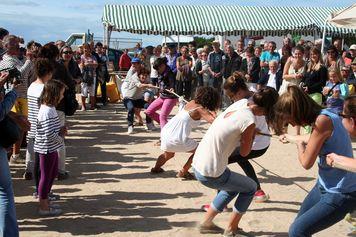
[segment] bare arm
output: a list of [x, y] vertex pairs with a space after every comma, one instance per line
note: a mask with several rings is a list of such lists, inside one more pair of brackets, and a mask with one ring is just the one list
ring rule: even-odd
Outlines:
[[255, 124], [250, 124], [241, 135], [241, 136], [240, 155], [244, 157], [248, 155], [251, 151], [252, 146], [254, 138], [255, 132]]
[[291, 58], [288, 58], [288, 59], [285, 65], [283, 72], [283, 79], [286, 80], [290, 80], [295, 78], [295, 75], [289, 75], [289, 70], [290, 66], [292, 63]]
[[199, 111], [201, 118], [202, 119], [208, 122], [208, 123], [212, 123], [215, 119], [216, 118], [216, 114], [213, 112], [211, 112], [205, 109], [201, 108], [200, 110], [199, 108]]
[[333, 127], [331, 119], [324, 115], [319, 115], [315, 123], [315, 127], [313, 131], [307, 145], [304, 141], [300, 141], [297, 143], [298, 153], [298, 158], [302, 166], [307, 170], [311, 168], [314, 164], [316, 160], [317, 156], [320, 151], [322, 146], [327, 138], [329, 138], [333, 131]]
[[351, 158], [335, 154], [336, 153], [330, 153], [332, 154], [328, 154], [326, 158], [327, 164], [333, 167], [346, 170], [353, 172], [356, 172], [356, 159]]

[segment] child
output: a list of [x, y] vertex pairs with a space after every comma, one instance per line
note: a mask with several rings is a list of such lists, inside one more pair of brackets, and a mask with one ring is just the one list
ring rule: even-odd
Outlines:
[[329, 80], [323, 90], [323, 94], [327, 97], [326, 104], [328, 108], [332, 111], [336, 113], [338, 113], [342, 112], [343, 107], [344, 99], [348, 96], [349, 92], [347, 84], [342, 81], [342, 78], [340, 73], [338, 69], [333, 67], [332, 66], [329, 70]]
[[[34, 150], [33, 146], [34, 146], [35, 135], [36, 131], [37, 117], [40, 105], [39, 100], [44, 87], [44, 84], [52, 78], [52, 73], [54, 69], [51, 63], [48, 59], [43, 59], [41, 58], [36, 61], [35, 66], [35, 71], [37, 78], [30, 86], [27, 91], [28, 105], [28, 119], [31, 125], [30, 131], [28, 131], [27, 138], [26, 163], [26, 170], [23, 176], [25, 180], [30, 180], [33, 178], [33, 174], [35, 174], [38, 172], [34, 172], [34, 163], [35, 159]], [[36, 189], [38, 184], [36, 177], [35, 176], [36, 182]]]
[[40, 98], [41, 105], [38, 113], [36, 131], [35, 135], [34, 150], [39, 157], [40, 165], [40, 178], [38, 190], [39, 196], [39, 215], [44, 216], [53, 216], [61, 214], [61, 209], [56, 208], [48, 202], [48, 195], [51, 190], [54, 180], [58, 173], [58, 155], [57, 150], [63, 145], [63, 138], [66, 132], [66, 127], [60, 127], [60, 121], [55, 108], [63, 98], [64, 91], [66, 86], [62, 82], [55, 80], [51, 80], [44, 85], [44, 88]]
[[200, 120], [204, 120], [212, 124], [216, 116], [214, 112], [209, 111], [216, 111], [220, 105], [220, 96], [217, 90], [211, 87], [200, 87], [197, 92], [195, 99], [187, 103], [185, 107], [167, 123], [165, 127], [162, 128], [161, 135], [161, 149], [165, 152], [159, 156], [155, 166], [151, 170], [152, 173], [160, 173], [164, 171], [161, 167], [170, 159], [174, 157], [175, 152], [187, 152], [192, 154], [182, 169], [177, 175], [178, 177], [185, 178], [192, 178], [193, 176], [188, 171], [191, 166], [193, 156], [198, 145], [198, 144], [193, 138], [188, 138], [193, 128], [198, 127]]
[[[135, 110], [138, 108], [147, 108], [148, 106], [142, 97], [143, 93], [143, 89], [149, 87], [155, 87], [150, 84], [141, 83], [139, 80], [138, 75], [142, 69], [140, 65], [140, 61], [135, 58], [131, 61], [135, 72], [133, 74], [129, 75], [124, 79], [122, 88], [125, 90], [124, 98], [123, 102], [125, 107], [128, 111], [127, 122], [128, 120], [128, 134], [133, 133], [133, 126]], [[152, 124], [152, 119], [148, 116], [146, 116], [146, 124]]]

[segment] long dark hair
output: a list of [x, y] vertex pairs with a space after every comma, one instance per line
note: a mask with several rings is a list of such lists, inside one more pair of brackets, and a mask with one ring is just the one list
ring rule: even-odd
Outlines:
[[66, 89], [66, 85], [60, 81], [52, 79], [46, 83], [45, 83], [43, 91], [40, 97], [40, 102], [41, 104], [45, 104], [53, 106], [57, 106], [60, 102], [60, 94], [63, 89]]

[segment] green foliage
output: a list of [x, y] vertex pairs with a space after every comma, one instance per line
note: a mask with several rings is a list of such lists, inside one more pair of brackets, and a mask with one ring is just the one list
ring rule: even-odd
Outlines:
[[200, 37], [194, 37], [194, 40], [196, 44], [196, 48], [201, 48], [205, 46], [203, 45], [207, 45], [211, 46], [211, 44], [215, 39], [214, 37], [210, 38]]

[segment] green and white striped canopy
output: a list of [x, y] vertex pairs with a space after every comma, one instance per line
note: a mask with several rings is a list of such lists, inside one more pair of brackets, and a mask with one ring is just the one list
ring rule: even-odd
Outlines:
[[[216, 35], [244, 35], [279, 36], [294, 33], [307, 35], [322, 32], [326, 18], [333, 12], [342, 9], [340, 8], [291, 7], [261, 7], [239, 6], [171, 6], [165, 5], [161, 6], [147, 5], [105, 5], [102, 20], [105, 26], [111, 26], [113, 30], [120, 31], [124, 31], [134, 33], [170, 35], [195, 35], [199, 34]], [[354, 30], [334, 27], [327, 23], [326, 33], [337, 35], [356, 35], [356, 29]]]

